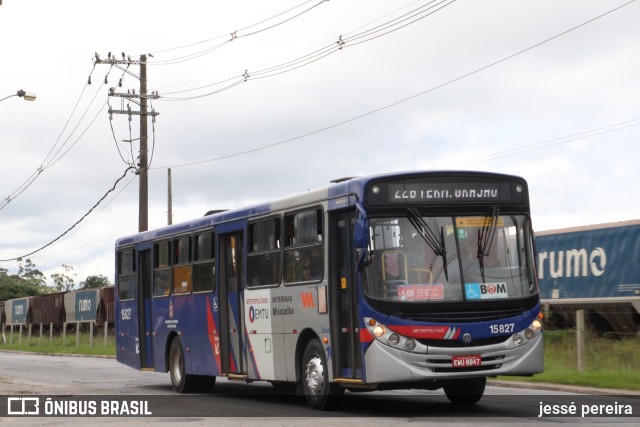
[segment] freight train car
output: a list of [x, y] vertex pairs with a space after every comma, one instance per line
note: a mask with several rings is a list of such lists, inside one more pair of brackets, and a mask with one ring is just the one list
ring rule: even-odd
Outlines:
[[6, 325], [10, 326], [27, 325], [32, 323], [32, 301], [34, 297], [25, 297], [21, 298], [17, 298], [5, 301], [5, 311]]
[[60, 328], [65, 319], [64, 298], [65, 293], [61, 292], [59, 293], [48, 294], [32, 298], [32, 321], [34, 325], [39, 325], [41, 324], [54, 326]]
[[66, 321], [70, 323], [73, 322], [96, 322], [98, 319], [97, 315], [100, 302], [100, 289], [87, 289], [85, 290], [79, 290], [71, 291], [65, 294], [64, 299], [66, 315]]
[[114, 296], [113, 287], [107, 287], [98, 289], [88, 289], [71, 291], [66, 293], [64, 297], [64, 301], [66, 313], [66, 322], [93, 322], [97, 325], [101, 325], [105, 322], [113, 323], [114, 316], [113, 312], [114, 308]]
[[592, 328], [599, 331], [610, 331], [626, 334], [635, 334], [640, 332], [640, 220], [627, 221], [555, 230], [536, 233], [536, 243], [538, 254], [538, 275], [541, 291], [541, 301], [545, 309], [552, 314], [548, 320], [564, 326], [571, 326], [575, 324], [575, 312], [579, 309], [585, 310], [587, 323]]
[[114, 296], [114, 286], [108, 286], [100, 289], [100, 302], [98, 310], [98, 323], [102, 325], [105, 321], [110, 325], [114, 324], [115, 303]]
[[97, 289], [79, 290], [34, 296], [17, 298], [5, 301], [0, 301], [0, 324], [4, 327], [23, 325], [52, 325], [58, 329], [66, 322], [94, 322], [100, 326], [106, 322], [112, 327], [114, 322], [114, 286], [109, 286]]

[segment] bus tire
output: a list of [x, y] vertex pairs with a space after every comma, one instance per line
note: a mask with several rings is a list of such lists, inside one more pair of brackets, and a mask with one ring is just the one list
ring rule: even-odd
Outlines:
[[324, 348], [318, 339], [312, 339], [306, 346], [302, 360], [300, 376], [302, 384], [302, 389], [308, 404], [312, 409], [323, 410], [330, 409], [336, 404], [339, 397], [345, 390], [333, 384], [329, 383], [328, 371], [328, 367], [325, 355]]
[[178, 393], [190, 393], [196, 388], [198, 379], [195, 375], [186, 375], [185, 362], [185, 358], [183, 346], [179, 337], [175, 337], [171, 343], [169, 355], [169, 371], [173, 389]]
[[472, 405], [478, 402], [483, 396], [486, 384], [486, 377], [479, 377], [477, 378], [471, 378], [451, 380], [444, 383], [443, 388], [446, 395], [450, 402], [457, 405]]

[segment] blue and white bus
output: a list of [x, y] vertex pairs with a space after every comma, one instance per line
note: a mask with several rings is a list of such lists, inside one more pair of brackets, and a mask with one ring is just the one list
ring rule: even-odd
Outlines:
[[118, 361], [137, 369], [169, 372], [173, 388], [179, 393], [212, 388], [217, 376], [246, 382], [267, 381], [278, 387], [297, 389], [315, 409], [324, 409], [346, 390], [443, 389], [453, 403], [476, 403], [483, 395], [487, 376], [503, 375], [528, 376], [543, 371], [542, 327], [528, 191], [526, 180], [514, 176], [475, 172], [409, 172], [338, 180], [325, 188], [246, 208], [212, 212], [200, 218], [116, 240], [116, 324]]

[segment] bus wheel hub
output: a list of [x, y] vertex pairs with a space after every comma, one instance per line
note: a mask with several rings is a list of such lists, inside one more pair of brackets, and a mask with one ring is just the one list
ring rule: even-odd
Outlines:
[[307, 389], [311, 392], [316, 395], [321, 395], [323, 391], [324, 385], [324, 369], [322, 365], [321, 359], [318, 357], [313, 357], [307, 364], [306, 369], [306, 373], [305, 378], [307, 385]]

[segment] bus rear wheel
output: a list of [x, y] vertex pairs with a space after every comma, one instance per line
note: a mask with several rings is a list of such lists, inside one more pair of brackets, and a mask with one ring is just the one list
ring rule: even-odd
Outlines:
[[325, 356], [324, 349], [319, 340], [313, 339], [308, 343], [303, 356], [301, 368], [301, 378], [303, 391], [308, 404], [314, 409], [323, 410], [332, 408], [335, 404], [340, 395], [344, 393], [343, 389], [329, 382], [327, 361]]
[[210, 391], [214, 387], [216, 378], [211, 376], [193, 375], [186, 374], [184, 351], [181, 341], [177, 336], [172, 340], [169, 355], [169, 369], [172, 385], [174, 390], [179, 393], [204, 392]]
[[450, 380], [444, 383], [443, 388], [447, 397], [453, 404], [462, 405], [471, 405], [477, 403], [483, 396], [486, 384], [486, 377], [480, 377], [478, 378], [471, 378]]
[[192, 386], [185, 369], [185, 359], [183, 347], [180, 339], [176, 337], [171, 342], [169, 357], [169, 369], [172, 385], [175, 391], [179, 393], [187, 393], [191, 391]]

